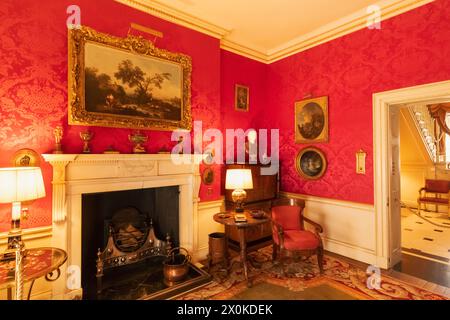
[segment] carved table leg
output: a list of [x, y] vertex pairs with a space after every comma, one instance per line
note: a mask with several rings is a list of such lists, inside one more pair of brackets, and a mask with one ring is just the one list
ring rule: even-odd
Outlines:
[[13, 287], [9, 286], [7, 288], [7, 300], [12, 300], [12, 288]]
[[30, 300], [31, 299], [31, 295], [32, 291], [35, 281], [35, 279], [33, 279], [30, 285], [29, 291], [28, 293], [27, 300]]
[[248, 277], [247, 255], [246, 241], [245, 238], [245, 229], [243, 228], [238, 228], [239, 233], [240, 247], [240, 252], [241, 260], [243, 267], [244, 271], [244, 275], [247, 282], [247, 287], [251, 287], [251, 284]]

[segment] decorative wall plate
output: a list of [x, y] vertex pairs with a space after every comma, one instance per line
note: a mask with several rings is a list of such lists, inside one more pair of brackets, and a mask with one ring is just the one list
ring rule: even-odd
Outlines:
[[12, 162], [15, 167], [39, 167], [40, 165], [40, 155], [35, 151], [31, 149], [26, 148], [18, 150], [18, 151], [13, 155]]

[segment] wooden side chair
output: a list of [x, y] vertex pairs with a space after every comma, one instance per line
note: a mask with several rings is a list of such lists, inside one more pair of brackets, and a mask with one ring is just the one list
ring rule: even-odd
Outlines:
[[[319, 234], [323, 232], [322, 226], [312, 221], [303, 215], [303, 211], [306, 203], [302, 200], [290, 199], [277, 199], [272, 202], [272, 221], [273, 243], [273, 260], [279, 259], [281, 266], [282, 273], [284, 274], [284, 258], [289, 255], [294, 254], [299, 254], [305, 256], [317, 255], [318, 266], [322, 275], [323, 271], [323, 246], [321, 238]], [[314, 227], [315, 232], [308, 231], [304, 227], [304, 222], [308, 223]]]
[[425, 186], [419, 190], [418, 205], [418, 214], [420, 215], [422, 205], [425, 205], [425, 209], [427, 204], [435, 205], [436, 211], [438, 213], [438, 206], [447, 206], [449, 213], [450, 218], [450, 181], [445, 180], [441, 180], [425, 179]]

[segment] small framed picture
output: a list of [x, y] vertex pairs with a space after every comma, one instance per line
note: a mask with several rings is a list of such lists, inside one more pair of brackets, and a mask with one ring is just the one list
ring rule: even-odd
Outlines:
[[236, 85], [235, 88], [235, 110], [239, 111], [248, 112], [249, 110], [249, 87], [248, 87], [241, 85]]
[[205, 169], [202, 174], [202, 182], [206, 185], [212, 185], [214, 181], [214, 173], [213, 169], [208, 167], [208, 168]]

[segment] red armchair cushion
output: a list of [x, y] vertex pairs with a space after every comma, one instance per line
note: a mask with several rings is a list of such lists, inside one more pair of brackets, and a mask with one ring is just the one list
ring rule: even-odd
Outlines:
[[[320, 242], [317, 236], [313, 233], [309, 231], [299, 230], [288, 230], [284, 232], [284, 247], [288, 250], [314, 250], [319, 246]], [[278, 235], [274, 235], [274, 240], [277, 245], [279, 245], [279, 240]]]
[[272, 219], [278, 224], [282, 226], [284, 230], [301, 230], [300, 221], [300, 217], [302, 208], [295, 206], [278, 206], [272, 208]]

